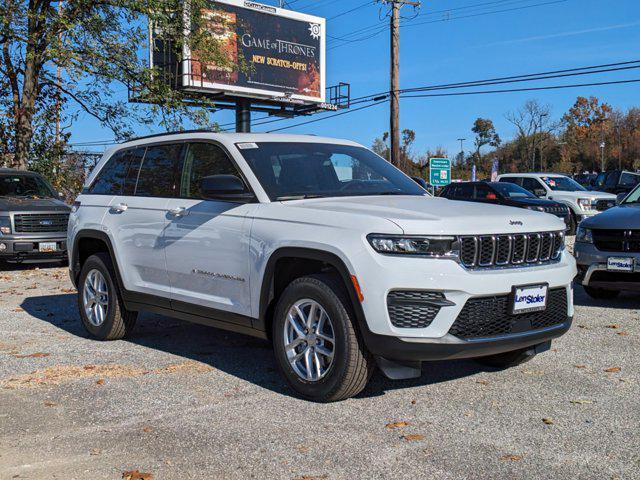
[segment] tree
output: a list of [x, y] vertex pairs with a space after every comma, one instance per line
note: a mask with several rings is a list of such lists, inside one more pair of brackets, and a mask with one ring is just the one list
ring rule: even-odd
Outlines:
[[474, 143], [476, 150], [476, 158], [478, 166], [484, 169], [482, 162], [481, 148], [486, 145], [489, 145], [495, 148], [499, 146], [501, 142], [499, 135], [497, 134], [492, 120], [489, 119], [477, 118], [471, 131], [475, 134], [475, 139]]
[[[413, 161], [412, 147], [415, 141], [416, 136], [415, 131], [408, 129], [404, 129], [401, 133], [400, 161], [397, 167], [404, 171], [407, 171]], [[391, 157], [390, 148], [388, 144], [389, 138], [389, 133], [385, 132], [381, 138], [376, 138], [372, 145], [372, 149], [375, 153], [389, 161]]]
[[[224, 65], [227, 60], [214, 36], [205, 29], [199, 29], [203, 7], [207, 5], [206, 0], [191, 0], [191, 22], [194, 27], [192, 36], [184, 39], [183, 2], [178, 0], [128, 0], [106, 1], [70, 0], [61, 3], [47, 0], [4, 0], [0, 6], [0, 64], [2, 100], [0, 104], [0, 115], [4, 118], [0, 135], [4, 155], [14, 167], [27, 169], [35, 127], [34, 122], [40, 108], [67, 103], [93, 117], [113, 131], [117, 139], [131, 135], [131, 125], [135, 123], [173, 127], [188, 119], [199, 124], [208, 124], [208, 117], [202, 109], [190, 109], [185, 106], [182, 94], [173, 89], [157, 71], [153, 72], [139, 54], [140, 47], [146, 44], [148, 22], [180, 51], [185, 41], [202, 53], [199, 59]], [[122, 100], [114, 100], [116, 88], [126, 88], [135, 84], [139, 85], [149, 101], [158, 105], [151, 108], [135, 107]], [[57, 121], [58, 110], [49, 121]]]
[[[542, 105], [536, 100], [529, 100], [517, 111], [508, 113], [505, 118], [517, 128], [517, 139], [524, 150], [523, 155], [525, 162], [528, 162], [528, 167], [535, 171], [536, 169], [536, 157], [539, 149], [541, 163], [542, 163], [542, 152], [548, 145], [547, 140], [556, 127], [551, 120], [551, 108], [547, 105]], [[541, 164], [541, 169], [545, 170]]]

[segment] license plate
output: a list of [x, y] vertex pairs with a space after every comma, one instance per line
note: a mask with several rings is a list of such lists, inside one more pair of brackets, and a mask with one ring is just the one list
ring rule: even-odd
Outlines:
[[57, 243], [55, 242], [42, 242], [44, 243], [39, 243], [39, 252], [43, 253], [47, 253], [56, 252], [57, 250]]
[[611, 271], [622, 272], [633, 272], [635, 263], [634, 258], [624, 257], [609, 257], [607, 264], [607, 270]]
[[548, 285], [544, 284], [542, 285], [535, 285], [515, 287], [513, 288], [511, 313], [515, 315], [527, 313], [531, 312], [544, 311], [547, 305]]

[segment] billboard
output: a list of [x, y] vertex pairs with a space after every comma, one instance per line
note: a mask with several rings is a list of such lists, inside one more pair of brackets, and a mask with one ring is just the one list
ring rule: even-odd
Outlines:
[[[305, 104], [310, 103], [321, 103], [325, 101], [325, 19], [318, 17], [245, 0], [219, 0], [210, 2], [209, 6], [201, 11], [202, 23], [198, 28], [207, 28], [219, 42], [227, 61], [222, 65], [200, 60], [201, 53], [184, 45], [180, 62], [179, 85], [185, 90], [219, 93], [230, 95]], [[157, 49], [158, 42], [153, 42]]]

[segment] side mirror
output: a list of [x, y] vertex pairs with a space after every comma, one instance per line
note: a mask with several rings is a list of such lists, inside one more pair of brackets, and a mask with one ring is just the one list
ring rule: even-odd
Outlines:
[[200, 192], [205, 199], [216, 200], [220, 200], [234, 202], [248, 202], [254, 199], [254, 195], [246, 190], [244, 183], [241, 179], [234, 175], [212, 175], [214, 176], [203, 177], [200, 181]]
[[621, 193], [617, 195], [616, 200], [616, 205], [620, 205], [627, 196], [629, 194], [625, 193]]
[[534, 189], [533, 194], [538, 197], [545, 197], [546, 195], [546, 190], [544, 189]]

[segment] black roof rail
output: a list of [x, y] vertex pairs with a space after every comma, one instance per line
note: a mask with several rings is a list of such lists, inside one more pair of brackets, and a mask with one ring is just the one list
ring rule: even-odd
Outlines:
[[165, 136], [181, 134], [200, 133], [222, 133], [211, 129], [193, 129], [191, 130], [171, 131], [167, 132], [152, 134], [144, 136], [134, 137], [125, 141], [120, 143], [127, 143], [140, 140]]

